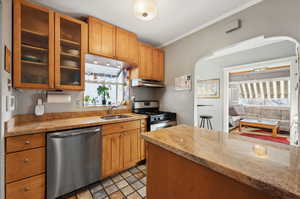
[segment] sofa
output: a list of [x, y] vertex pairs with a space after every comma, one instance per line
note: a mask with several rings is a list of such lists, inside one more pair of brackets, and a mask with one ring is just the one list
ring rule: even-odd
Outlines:
[[276, 107], [256, 106], [232, 105], [234, 106], [230, 106], [229, 111], [229, 123], [231, 128], [235, 128], [235, 127], [239, 126], [239, 121], [243, 119], [254, 119], [263, 120], [278, 121], [280, 130], [285, 131], [289, 131], [290, 129], [290, 112], [289, 108], [283, 107]]

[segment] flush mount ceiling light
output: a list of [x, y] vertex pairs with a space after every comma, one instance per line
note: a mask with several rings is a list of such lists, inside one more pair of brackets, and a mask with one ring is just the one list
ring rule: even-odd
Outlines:
[[155, 0], [135, 0], [134, 3], [134, 13], [137, 18], [144, 21], [149, 21], [153, 19], [157, 14], [157, 6]]

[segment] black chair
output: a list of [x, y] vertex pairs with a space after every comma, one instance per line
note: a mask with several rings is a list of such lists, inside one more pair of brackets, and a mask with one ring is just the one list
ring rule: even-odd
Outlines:
[[[212, 130], [213, 129], [212, 126], [211, 121], [210, 121], [212, 118], [212, 116], [206, 115], [200, 115], [201, 123], [200, 121], [199, 128], [204, 128], [206, 127], [204, 126], [208, 126], [205, 128], [210, 129]], [[206, 121], [206, 125], [205, 124]]]

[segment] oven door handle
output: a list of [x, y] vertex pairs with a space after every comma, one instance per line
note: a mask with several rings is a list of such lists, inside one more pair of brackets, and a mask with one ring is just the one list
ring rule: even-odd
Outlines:
[[164, 122], [153, 124], [150, 125], [150, 130], [152, 131], [157, 130], [163, 128], [165, 128], [177, 125], [177, 122], [175, 121], [167, 121], [169, 122]]

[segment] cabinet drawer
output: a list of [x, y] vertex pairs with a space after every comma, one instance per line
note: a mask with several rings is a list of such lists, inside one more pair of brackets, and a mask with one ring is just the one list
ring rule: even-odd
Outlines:
[[45, 137], [43, 133], [39, 134], [27, 135], [22, 136], [10, 137], [6, 138], [6, 153], [14, 152], [23, 150], [30, 149], [34, 148], [41, 147], [45, 146]]
[[140, 121], [136, 120], [138, 121], [134, 121], [118, 123], [103, 125], [102, 128], [102, 135], [112, 134], [113, 133], [125, 131], [129, 130], [138, 129], [140, 128]]
[[40, 174], [45, 172], [45, 148], [36, 148], [38, 149], [33, 149], [20, 152], [12, 153], [6, 155], [6, 183], [12, 182], [18, 180]]
[[45, 174], [36, 176], [12, 183], [6, 184], [6, 199], [16, 199], [20, 198], [25, 199], [44, 199], [45, 197]]

